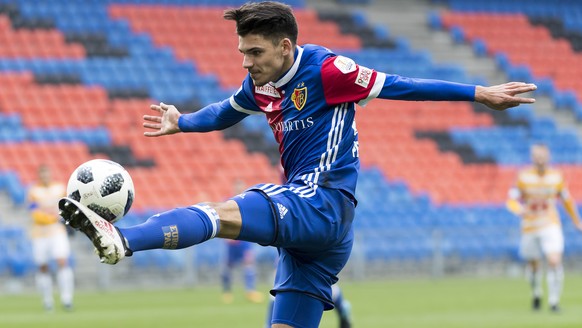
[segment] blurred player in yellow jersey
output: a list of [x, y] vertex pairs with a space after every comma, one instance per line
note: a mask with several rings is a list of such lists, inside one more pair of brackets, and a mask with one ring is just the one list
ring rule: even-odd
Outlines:
[[548, 302], [552, 311], [558, 312], [560, 298], [564, 277], [562, 265], [562, 256], [564, 248], [564, 240], [558, 211], [556, 206], [557, 200], [561, 201], [578, 230], [582, 231], [582, 225], [579, 214], [574, 201], [570, 196], [561, 173], [549, 166], [550, 154], [549, 149], [544, 145], [538, 144], [532, 146], [531, 151], [532, 166], [519, 172], [516, 186], [510, 190], [507, 206], [510, 211], [522, 218], [522, 235], [520, 247], [520, 253], [527, 262], [527, 275], [532, 287], [533, 299], [532, 304], [533, 310], [539, 310], [541, 305], [542, 285], [542, 279], [541, 260], [545, 258], [548, 266], [546, 276], [548, 288]]
[[41, 165], [38, 170], [38, 181], [29, 189], [28, 198], [29, 206], [33, 223], [31, 229], [34, 259], [38, 269], [36, 276], [36, 282], [42, 296], [43, 305], [47, 311], [52, 311], [54, 306], [51, 271], [49, 269], [49, 262], [53, 260], [57, 263], [57, 280], [61, 302], [65, 310], [71, 310], [72, 306], [74, 286], [73, 272], [68, 262], [70, 254], [70, 246], [66, 229], [60, 221], [57, 204], [59, 199], [66, 194], [65, 184], [52, 181], [50, 167]]

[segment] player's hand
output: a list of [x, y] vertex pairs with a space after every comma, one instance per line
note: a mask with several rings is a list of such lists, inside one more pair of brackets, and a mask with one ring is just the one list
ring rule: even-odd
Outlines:
[[144, 135], [148, 137], [155, 137], [173, 134], [180, 132], [178, 124], [178, 120], [181, 114], [175, 106], [162, 103], [158, 105], [152, 104], [149, 109], [156, 111], [159, 115], [143, 115], [144, 122], [143, 127], [154, 130], [144, 132]]
[[475, 92], [475, 101], [483, 104], [495, 110], [501, 111], [510, 108], [515, 107], [521, 104], [530, 104], [535, 102], [535, 98], [515, 97], [518, 95], [536, 90], [537, 86], [534, 84], [519, 82], [511, 82], [487, 87], [477, 86]]
[[577, 224], [576, 227], [578, 231], [582, 232], [582, 222], [581, 222]]

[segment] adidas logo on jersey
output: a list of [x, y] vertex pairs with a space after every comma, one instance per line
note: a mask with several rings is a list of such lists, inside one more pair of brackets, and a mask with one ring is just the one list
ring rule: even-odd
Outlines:
[[283, 205], [279, 203], [277, 205], [279, 211], [280, 217], [280, 219], [283, 219], [286, 214], [288, 213], [288, 209]]

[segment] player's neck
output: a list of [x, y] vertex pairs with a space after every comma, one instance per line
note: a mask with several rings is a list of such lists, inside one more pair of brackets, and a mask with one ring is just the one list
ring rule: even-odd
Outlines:
[[536, 165], [535, 169], [536, 173], [540, 176], [544, 176], [547, 171], [547, 167], [543, 166], [545, 167], [537, 167]]
[[[295, 62], [297, 52], [297, 48], [295, 50], [289, 53], [289, 55], [284, 58], [283, 67], [282, 65], [281, 73], [278, 78], [277, 81], [281, 79], [286, 75], [293, 66]], [[276, 81], [272, 81], [275, 82], [277, 82]]]

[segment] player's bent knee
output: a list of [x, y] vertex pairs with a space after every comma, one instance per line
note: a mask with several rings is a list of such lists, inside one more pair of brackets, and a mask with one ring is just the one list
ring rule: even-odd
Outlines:
[[225, 238], [234, 239], [239, 236], [242, 224], [242, 220], [239, 208], [237, 203], [231, 200], [227, 201], [218, 203], [208, 203], [207, 205], [213, 208], [217, 212], [220, 219], [220, 227], [218, 237]]

